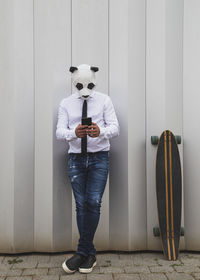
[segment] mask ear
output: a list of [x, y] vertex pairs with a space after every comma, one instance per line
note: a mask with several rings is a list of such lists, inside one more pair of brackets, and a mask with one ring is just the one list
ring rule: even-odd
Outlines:
[[69, 71], [73, 73], [75, 70], [78, 70], [78, 68], [73, 66], [71, 66], [69, 70]]
[[100, 68], [96, 67], [91, 66], [90, 69], [95, 72], [99, 71], [99, 69]]

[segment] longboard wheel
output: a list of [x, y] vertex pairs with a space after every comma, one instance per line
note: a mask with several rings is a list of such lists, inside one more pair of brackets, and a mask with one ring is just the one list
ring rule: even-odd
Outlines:
[[159, 227], [153, 227], [153, 234], [155, 237], [159, 237], [160, 235], [160, 231]]
[[177, 144], [181, 144], [181, 136], [177, 135], [175, 137]]
[[157, 145], [159, 141], [159, 137], [157, 136], [151, 136], [151, 141], [152, 145]]

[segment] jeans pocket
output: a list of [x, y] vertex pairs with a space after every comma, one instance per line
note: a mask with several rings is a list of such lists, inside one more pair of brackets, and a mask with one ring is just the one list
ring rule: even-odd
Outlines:
[[95, 160], [96, 163], [99, 168], [105, 169], [109, 169], [110, 164], [109, 159], [109, 157], [107, 153], [100, 153], [96, 155]]
[[109, 157], [108, 153], [97, 153], [96, 158], [97, 160], [104, 161], [109, 161]]
[[72, 155], [71, 155], [68, 161], [68, 170], [73, 170], [77, 168], [83, 168], [84, 164], [84, 160], [80, 157], [79, 156], [79, 155], [74, 154]]
[[73, 154], [69, 153], [68, 156], [68, 160], [74, 160], [78, 159], [78, 155], [77, 154]]

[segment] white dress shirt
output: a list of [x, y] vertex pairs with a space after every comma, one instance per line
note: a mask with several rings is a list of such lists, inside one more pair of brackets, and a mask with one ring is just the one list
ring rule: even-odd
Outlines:
[[[119, 125], [111, 99], [108, 95], [103, 93], [92, 90], [90, 95], [87, 100], [87, 117], [91, 117], [93, 122], [95, 122], [99, 127], [100, 131], [100, 135], [97, 137], [91, 137], [87, 134], [87, 152], [108, 151], [110, 150], [110, 143], [109, 139], [118, 136], [120, 131]], [[79, 92], [75, 92], [66, 98], [62, 99], [59, 106], [58, 113], [58, 120], [56, 130], [56, 135], [57, 139], [61, 139], [69, 142], [69, 148], [68, 153], [81, 153], [81, 138], [76, 136], [75, 131], [76, 127], [81, 123], [82, 113], [82, 109], [84, 98], [80, 97]]]

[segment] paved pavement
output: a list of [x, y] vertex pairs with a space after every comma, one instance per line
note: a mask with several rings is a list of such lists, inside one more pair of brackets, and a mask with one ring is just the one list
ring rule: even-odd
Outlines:
[[61, 265], [64, 260], [72, 256], [73, 252], [72, 253], [58, 254], [35, 254], [0, 255], [0, 280], [68, 280], [66, 279], [75, 280], [144, 280], [191, 280], [193, 279], [200, 280], [200, 253], [193, 252], [180, 252], [178, 261], [167, 261], [161, 252], [155, 252], [111, 253], [97, 253], [97, 264], [91, 273], [87, 274], [82, 274], [77, 271], [73, 274], [68, 274], [62, 269]]

